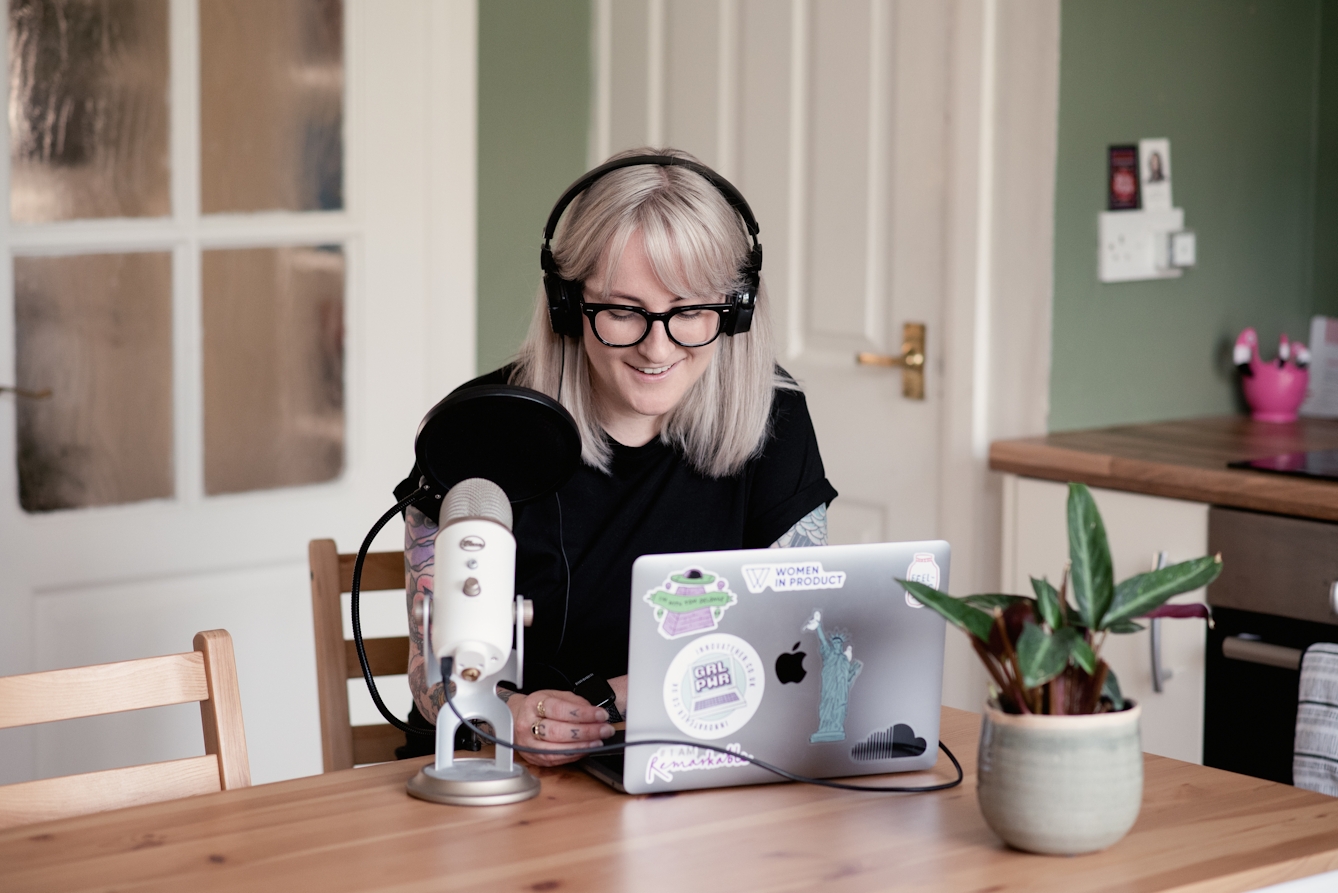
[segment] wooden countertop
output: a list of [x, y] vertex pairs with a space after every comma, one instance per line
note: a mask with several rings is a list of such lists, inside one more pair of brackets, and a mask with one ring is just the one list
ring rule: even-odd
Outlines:
[[1290, 424], [1264, 424], [1240, 415], [1059, 433], [1041, 437], [994, 442], [990, 450], [990, 469], [1058, 481], [1078, 481], [1094, 486], [1287, 515], [1338, 521], [1338, 483], [1226, 468], [1228, 462], [1293, 452], [1338, 448], [1338, 421], [1306, 419]]
[[[1087, 891], [1241, 891], [1338, 868], [1338, 800], [1278, 784], [1148, 755], [1142, 813], [1130, 835], [1105, 852], [1072, 858], [1036, 856], [1007, 849], [985, 826], [975, 799], [975, 765], [979, 716], [944, 708], [942, 736], [964, 763], [966, 782], [954, 790], [922, 795], [875, 795], [788, 784], [639, 797], [618, 795], [577, 771], [541, 770], [542, 790], [538, 798], [510, 806], [470, 809], [425, 803], [406, 796], [404, 784], [424, 759], [387, 764], [0, 831], [0, 890], [18, 891], [402, 891], [683, 891], [917, 890], [1064, 893]], [[951, 777], [951, 767], [942, 756], [934, 772], [900, 777], [906, 783]]]

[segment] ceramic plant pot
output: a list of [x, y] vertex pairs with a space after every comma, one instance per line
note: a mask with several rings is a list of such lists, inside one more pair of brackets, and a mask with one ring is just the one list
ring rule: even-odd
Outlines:
[[1004, 713], [991, 704], [986, 706], [981, 733], [978, 764], [978, 801], [988, 826], [1014, 848], [1036, 853], [1070, 855], [1102, 850], [1120, 840], [1134, 824], [1141, 806], [1143, 779], [1140, 727], [1141, 708], [1135, 705], [1121, 712], [1079, 716], [1012, 715]]

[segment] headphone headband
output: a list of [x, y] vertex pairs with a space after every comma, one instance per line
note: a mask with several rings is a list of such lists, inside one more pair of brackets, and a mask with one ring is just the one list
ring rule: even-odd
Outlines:
[[575, 198], [604, 176], [612, 171], [632, 166], [653, 165], [668, 167], [680, 167], [693, 171], [706, 179], [715, 187], [742, 218], [748, 233], [755, 243], [760, 229], [747, 202], [739, 191], [730, 182], [708, 167], [680, 157], [664, 155], [638, 155], [609, 161], [591, 170], [571, 185], [558, 200], [551, 212], [544, 230], [544, 245], [549, 248], [562, 214]]

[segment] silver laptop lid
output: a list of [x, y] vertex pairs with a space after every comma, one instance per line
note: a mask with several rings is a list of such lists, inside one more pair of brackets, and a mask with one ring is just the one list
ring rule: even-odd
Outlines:
[[646, 745], [626, 750], [623, 783], [629, 794], [778, 781], [776, 776], [736, 758], [691, 746], [694, 740], [748, 754], [797, 773], [818, 777], [837, 777], [925, 769], [936, 763], [941, 696], [945, 620], [907, 595], [895, 578], [910, 579], [947, 589], [950, 549], [944, 541], [652, 555], [640, 557], [633, 566], [627, 741], [661, 738], [686, 742], [681, 746]]

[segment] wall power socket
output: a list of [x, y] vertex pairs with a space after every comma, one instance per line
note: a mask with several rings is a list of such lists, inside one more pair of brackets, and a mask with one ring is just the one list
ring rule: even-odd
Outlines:
[[1103, 212], [1099, 215], [1099, 243], [1098, 272], [1100, 281], [1108, 283], [1155, 279], [1176, 278], [1183, 275], [1183, 270], [1167, 263], [1167, 244], [1171, 234], [1183, 230], [1184, 212], [1178, 207], [1163, 211], [1138, 210]]

